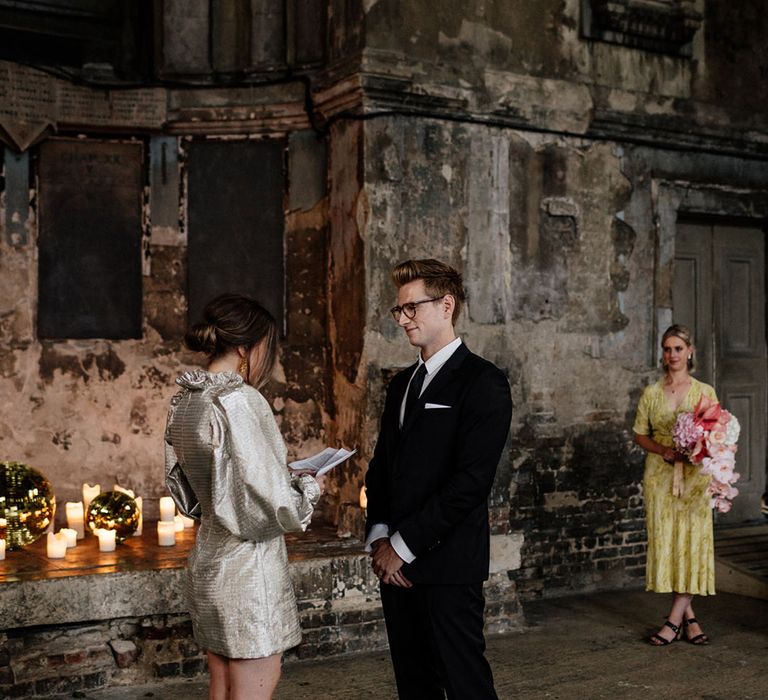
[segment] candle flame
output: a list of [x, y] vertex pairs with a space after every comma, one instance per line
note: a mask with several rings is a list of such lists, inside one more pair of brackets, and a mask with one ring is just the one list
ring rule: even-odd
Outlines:
[[360, 491], [359, 502], [361, 509], [367, 509], [367, 491], [365, 486], [362, 486]]

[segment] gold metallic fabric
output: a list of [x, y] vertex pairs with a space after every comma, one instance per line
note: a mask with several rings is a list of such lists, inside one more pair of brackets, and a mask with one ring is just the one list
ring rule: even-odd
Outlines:
[[284, 533], [306, 529], [321, 491], [313, 477], [292, 477], [286, 465], [286, 449], [267, 400], [234, 372], [212, 373], [198, 370], [185, 373], [176, 380], [182, 389], [172, 398], [165, 435], [166, 483], [180, 511], [201, 520], [195, 545], [188, 559], [186, 594], [195, 637], [202, 648], [230, 658], [259, 658], [278, 653], [298, 644], [301, 638], [296, 602], [289, 575]]

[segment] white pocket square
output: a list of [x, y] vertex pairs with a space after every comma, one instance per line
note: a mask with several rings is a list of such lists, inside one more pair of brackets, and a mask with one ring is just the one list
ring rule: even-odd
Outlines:
[[425, 403], [425, 409], [448, 409], [452, 407], [450, 406], [441, 404], [431, 403]]

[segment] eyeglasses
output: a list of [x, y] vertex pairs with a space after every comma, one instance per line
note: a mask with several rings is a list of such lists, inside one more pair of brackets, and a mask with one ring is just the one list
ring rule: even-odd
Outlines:
[[439, 300], [443, 298], [444, 295], [439, 297], [425, 299], [420, 301], [407, 303], [400, 306], [396, 306], [390, 309], [391, 314], [396, 322], [399, 322], [401, 314], [403, 312], [408, 319], [412, 319], [415, 317], [418, 305]]

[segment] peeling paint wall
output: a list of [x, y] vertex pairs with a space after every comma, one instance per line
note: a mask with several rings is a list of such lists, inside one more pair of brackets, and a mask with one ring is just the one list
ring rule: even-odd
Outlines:
[[[768, 214], [768, 96], [766, 43], [768, 14], [720, 0], [685, 2], [703, 16], [686, 57], [583, 38], [580, 0], [509, 1], [329, 0], [325, 59], [307, 70], [307, 80], [272, 80], [274, 64], [251, 85], [218, 83], [205, 61], [212, 39], [216, 62], [241, 60], [239, 44], [225, 55], [227, 26], [214, 34], [205, 4], [199, 2], [180, 34], [179, 2], [166, 7], [162, 77], [209, 79], [186, 90], [166, 85], [140, 95], [153, 109], [137, 110], [131, 123], [102, 115], [102, 92], [78, 93], [101, 129], [146, 139], [144, 334], [140, 341], [38, 341], [35, 336], [37, 200], [34, 147], [23, 157], [5, 155], [0, 242], [0, 451], [3, 457], [28, 460], [52, 477], [61, 501], [78, 497], [82, 481], [122, 482], [151, 500], [162, 494], [162, 430], [175, 374], [198, 361], [180, 346], [186, 322], [187, 246], [186, 144], [192, 139], [287, 138], [285, 197], [286, 336], [276, 377], [267, 392], [293, 456], [305, 455], [327, 443], [359, 448], [359, 454], [334, 475], [322, 512], [327, 519], [355, 521], [358, 494], [377, 435], [385, 387], [394, 372], [411, 363], [416, 355], [388, 314], [395, 295], [388, 273], [394, 263], [409, 257], [433, 256], [462, 269], [470, 298], [457, 327], [471, 348], [506, 370], [515, 404], [511, 435], [491, 499], [492, 532], [503, 541], [494, 576], [506, 599], [574, 590], [636, 584], [644, 563], [640, 452], [633, 447], [629, 427], [640, 388], [655, 375], [657, 334], [669, 320], [677, 216], [719, 217], [763, 223]], [[83, 123], [57, 103], [60, 133], [79, 133]], [[54, 96], [71, 88], [48, 76], [44, 87]], [[32, 68], [15, 66], [18, 80], [31, 81]], [[279, 16], [264, 2], [264, 22]]]
[[704, 18], [692, 41], [691, 56], [672, 56], [583, 38], [582, 0], [555, 0], [494, 2], [449, 0], [436, 6], [427, 0], [383, 0], [365, 3], [365, 66], [373, 75], [385, 77], [401, 90], [414, 94], [421, 105], [428, 105], [431, 97], [457, 110], [528, 123], [550, 130], [584, 133], [598, 128], [598, 122], [621, 120], [629, 133], [643, 121], [659, 129], [680, 129], [693, 123], [703, 128], [730, 123], [765, 130], [768, 58], [763, 48], [768, 30], [768, 18], [755, 6], [736, 6], [723, 0], [696, 0], [690, 4]]
[[[644, 571], [645, 543], [641, 452], [633, 446], [630, 427], [640, 390], [656, 373], [658, 331], [671, 321], [670, 294], [676, 217], [690, 215], [761, 220], [766, 215], [768, 123], [765, 44], [768, 22], [752, 10], [716, 0], [689, 3], [703, 17], [687, 56], [664, 54], [582, 38], [580, 0], [547, 0], [543, 2], [442, 2], [364, 1], [365, 39], [361, 71], [367, 96], [363, 154], [356, 156], [363, 173], [360, 195], [349, 194], [340, 209], [346, 218], [331, 229], [350, 257], [359, 239], [338, 233], [343, 224], [358, 233], [365, 247], [365, 341], [357, 372], [335, 370], [334, 394], [338, 405], [354, 405], [363, 413], [361, 449], [368, 459], [375, 443], [384, 389], [393, 373], [412, 362], [416, 354], [386, 312], [396, 295], [388, 274], [393, 264], [408, 257], [439, 257], [463, 271], [469, 298], [457, 328], [472, 349], [503, 367], [511, 383], [515, 407], [511, 436], [491, 498], [492, 530], [514, 536], [521, 566], [505, 570], [522, 597], [637, 584]], [[343, 486], [342, 501], [353, 498], [355, 479]], [[363, 217], [351, 202], [365, 202]]]
[[[165, 494], [162, 441], [168, 403], [175, 390], [174, 378], [184, 369], [204, 363], [204, 359], [184, 349], [182, 341], [187, 324], [186, 216], [183, 189], [185, 161], [182, 153], [164, 187], [154, 186], [146, 199], [144, 216], [151, 234], [146, 245], [143, 285], [144, 332], [142, 340], [37, 340], [35, 326], [37, 290], [36, 241], [36, 189], [26, 189], [26, 242], [10, 239], [0, 226], [0, 317], [3, 331], [0, 347], [0, 455], [1, 459], [24, 461], [39, 469], [52, 481], [59, 503], [80, 499], [82, 483], [100, 483], [105, 490], [117, 482], [143, 496], [148, 518], [157, 517], [157, 499]], [[326, 275], [327, 201], [325, 191], [325, 143], [311, 132], [309, 141], [297, 132], [288, 149], [292, 166], [286, 180], [285, 248], [287, 279], [285, 333], [275, 380], [267, 391], [293, 458], [308, 455], [325, 445], [325, 427], [329, 421], [327, 384]], [[157, 231], [152, 230], [153, 203], [169, 192], [176, 219], [159, 216]], [[6, 222], [7, 185], [0, 201], [0, 221]], [[292, 196], [290, 173], [295, 173], [300, 192]], [[35, 185], [34, 169], [28, 179]]]

